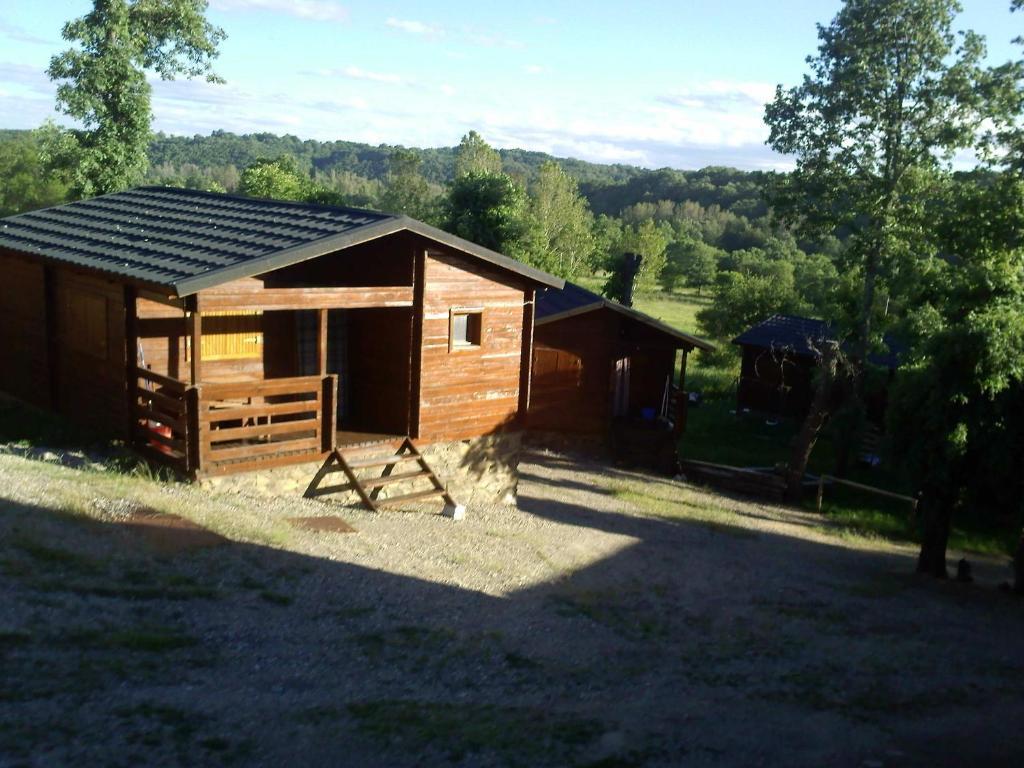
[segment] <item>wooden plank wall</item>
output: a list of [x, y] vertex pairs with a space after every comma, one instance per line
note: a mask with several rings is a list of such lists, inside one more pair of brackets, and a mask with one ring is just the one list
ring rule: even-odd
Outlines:
[[40, 407], [50, 407], [50, 382], [47, 359], [45, 286], [44, 269], [42, 265], [12, 254], [0, 252], [0, 326], [3, 330], [0, 345], [0, 389]]
[[550, 431], [598, 434], [606, 432], [610, 422], [610, 373], [617, 342], [617, 322], [610, 312], [595, 311], [536, 326], [534, 333], [534, 357], [531, 399], [527, 422], [531, 429]]
[[128, 404], [126, 396], [125, 321], [124, 288], [121, 283], [54, 267], [55, 326], [58, 411], [77, 422], [96, 427], [108, 432], [124, 433], [128, 423]]
[[536, 326], [531, 401], [527, 422], [530, 429], [587, 434], [607, 433], [611, 419], [611, 377], [614, 361], [622, 357], [630, 357], [629, 414], [636, 415], [645, 407], [660, 408], [666, 378], [674, 373], [676, 350], [674, 343], [664, 334], [609, 310], [596, 310]]
[[[483, 435], [512, 424], [518, 415], [519, 383], [523, 337], [523, 308], [526, 286], [510, 275], [470, 257], [433, 251], [427, 254], [424, 266], [424, 297], [419, 409], [419, 438], [428, 441], [455, 440]], [[483, 308], [482, 338], [480, 347], [449, 350], [449, 315], [451, 308]]]

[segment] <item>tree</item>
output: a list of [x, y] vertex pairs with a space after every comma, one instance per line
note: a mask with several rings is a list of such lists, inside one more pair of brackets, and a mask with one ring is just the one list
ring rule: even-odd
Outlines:
[[241, 175], [238, 191], [244, 195], [260, 198], [299, 201], [307, 201], [312, 191], [312, 186], [308, 179], [300, 173], [293, 158], [289, 156], [283, 156], [272, 160], [268, 159], [258, 160], [246, 168]]
[[0, 178], [3, 182], [0, 186], [0, 218], [11, 215], [64, 202], [67, 196], [67, 186], [45, 174], [39, 156], [39, 139], [36, 133], [26, 133], [0, 143]]
[[212, 71], [212, 62], [225, 32], [207, 22], [204, 16], [207, 4], [204, 0], [94, 0], [92, 12], [65, 24], [61, 35], [74, 46], [51, 58], [47, 75], [57, 83], [57, 109], [81, 124], [83, 128], [61, 129], [51, 124], [45, 129], [46, 163], [68, 181], [74, 195], [84, 197], [120, 190], [141, 180], [147, 166], [147, 148], [151, 135], [151, 88], [145, 77], [146, 70], [155, 72], [163, 79], [204, 76], [209, 82], [222, 82]]
[[752, 325], [776, 313], [800, 314], [808, 309], [791, 285], [770, 276], [729, 271], [720, 273], [716, 286], [715, 302], [697, 312], [698, 325], [710, 336], [717, 339], [727, 339], [737, 335]]
[[922, 542], [917, 571], [940, 577], [946, 577], [946, 549], [954, 515], [995, 512], [997, 518], [1016, 519], [1019, 526], [1024, 510], [1024, 492], [1020, 480], [1024, 472], [1024, 303], [1024, 254], [1019, 235], [1024, 229], [1024, 182], [1015, 174], [1005, 174], [986, 186], [968, 181], [954, 184], [951, 193], [934, 206], [936, 228], [949, 257], [921, 263], [911, 281], [916, 288], [904, 326], [914, 344], [896, 382], [889, 414], [895, 449], [907, 464], [910, 475], [921, 485]]
[[661, 276], [661, 285], [668, 291], [674, 290], [679, 282], [683, 281], [688, 287], [696, 288], [699, 296], [703, 287], [714, 283], [718, 273], [718, 262], [725, 256], [724, 252], [693, 237], [684, 237], [669, 244], [666, 253], [666, 265]]
[[537, 179], [530, 191], [530, 211], [539, 228], [543, 252], [536, 257], [536, 262], [549, 272], [568, 279], [580, 275], [591, 261], [596, 244], [593, 232], [594, 218], [585, 199], [579, 194], [577, 183], [555, 161], [546, 161], [540, 166]]
[[476, 131], [472, 130], [462, 138], [456, 150], [455, 165], [455, 180], [472, 173], [483, 174], [500, 174], [504, 171], [501, 156]]
[[[974, 32], [953, 33], [953, 21], [960, 8], [958, 0], [847, 0], [829, 26], [818, 26], [818, 54], [807, 59], [811, 69], [801, 85], [788, 89], [778, 86], [774, 101], [766, 107], [765, 120], [770, 129], [769, 146], [795, 158], [795, 171], [776, 180], [771, 196], [776, 213], [806, 233], [818, 235], [850, 232], [847, 253], [860, 280], [859, 306], [853, 328], [843, 329], [853, 342], [852, 365], [864, 365], [876, 333], [875, 318], [887, 311], [888, 299], [879, 306], [879, 285], [899, 272], [899, 265], [929, 251], [930, 228], [925, 205], [943, 171], [948, 171], [955, 152], [979, 146], [983, 119], [992, 116], [1001, 77], [981, 66], [986, 46]], [[839, 438], [838, 469], [840, 475], [856, 435], [850, 429]], [[857, 376], [851, 408], [862, 408], [864, 376]], [[851, 417], [846, 423], [854, 426], [863, 420]]]
[[921, 204], [933, 172], [948, 167], [955, 152], [976, 146], [982, 120], [988, 115], [985, 96], [992, 90], [991, 76], [979, 66], [986, 50], [981, 38], [972, 32], [955, 35], [951, 26], [960, 7], [957, 0], [847, 0], [829, 26], [820, 26], [818, 55], [807, 58], [812, 71], [800, 85], [787, 90], [779, 86], [765, 113], [772, 148], [795, 159], [796, 169], [776, 185], [772, 199], [776, 212], [809, 231], [828, 234], [845, 227], [851, 234], [850, 249], [863, 280], [855, 339], [856, 359], [865, 360], [871, 340], [878, 282], [892, 271], [896, 259], [912, 255], [928, 230]]
[[387, 181], [380, 199], [380, 207], [387, 212], [404, 214], [419, 220], [433, 223], [437, 217], [437, 194], [433, 192], [429, 184], [420, 172], [422, 161], [419, 154], [410, 150], [398, 149], [390, 157]]
[[622, 287], [617, 285], [621, 272], [619, 266], [624, 254], [631, 253], [639, 255], [642, 260], [635, 278], [635, 290], [639, 291], [655, 289], [666, 262], [665, 252], [673, 234], [671, 226], [666, 223], [658, 225], [650, 218], [639, 224], [622, 228], [621, 236], [609, 256], [608, 268], [610, 273], [610, 278], [604, 289], [605, 296], [622, 295]]
[[530, 216], [526, 192], [507, 175], [482, 172], [469, 172], [459, 177], [450, 188], [446, 207], [445, 228], [452, 233], [483, 246], [528, 263], [533, 263], [532, 258], [539, 251], [540, 231]]

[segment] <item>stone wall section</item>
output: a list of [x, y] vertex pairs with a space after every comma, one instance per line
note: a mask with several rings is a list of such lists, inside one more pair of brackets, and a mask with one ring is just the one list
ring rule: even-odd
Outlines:
[[[472, 511], [473, 504], [515, 504], [518, 479], [518, 467], [522, 445], [522, 435], [517, 432], [503, 432], [470, 439], [418, 446], [428, 463], [458, 503], [466, 506]], [[301, 496], [320, 467], [321, 461], [199, 480], [201, 487], [227, 493], [246, 491], [269, 496]], [[380, 498], [386, 498], [428, 488], [427, 480], [421, 479], [411, 483], [397, 483], [381, 489]], [[322, 498], [344, 504], [359, 505], [359, 499], [353, 491], [346, 491]], [[322, 484], [341, 484], [345, 482], [343, 473], [333, 473]], [[381, 472], [380, 467], [357, 471], [360, 476]], [[395, 472], [412, 471], [408, 463]], [[382, 447], [381, 456], [392, 451], [386, 447]], [[359, 455], [371, 455], [364, 450]]]

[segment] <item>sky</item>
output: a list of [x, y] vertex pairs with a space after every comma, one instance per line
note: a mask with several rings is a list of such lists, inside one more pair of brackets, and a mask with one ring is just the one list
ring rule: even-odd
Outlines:
[[[634, 0], [630, 2], [531, 0], [498, 3], [331, 0], [210, 0], [208, 18], [227, 32], [214, 68], [226, 84], [152, 78], [154, 130], [184, 136], [214, 131], [290, 133], [305, 138], [425, 147], [454, 146], [468, 130], [477, 130], [492, 146], [535, 150], [597, 162], [688, 169], [722, 164], [745, 169], [786, 168], [789, 162], [766, 147], [763, 108], [777, 84], [796, 85], [806, 70], [805, 58], [817, 49], [816, 24], [829, 22], [841, 5], [839, 0]], [[2, 0], [0, 19], [0, 128], [33, 128], [48, 118], [66, 122], [54, 109], [54, 87], [44, 74], [50, 57], [67, 46], [59, 36], [63, 22], [89, 12], [90, 0]], [[1024, 14], [1010, 15], [1009, 0], [964, 0], [959, 26], [985, 35], [993, 64], [1018, 56], [1010, 40], [1024, 32]]]

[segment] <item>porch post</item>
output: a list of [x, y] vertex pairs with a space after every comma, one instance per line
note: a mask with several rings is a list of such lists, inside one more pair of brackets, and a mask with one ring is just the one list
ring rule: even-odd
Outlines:
[[202, 337], [202, 316], [199, 297], [197, 294], [194, 298], [194, 305], [189, 320], [189, 329], [191, 341], [191, 382], [193, 386], [198, 385], [201, 381], [202, 376], [201, 359]]
[[327, 346], [328, 324], [328, 313], [326, 309], [319, 309], [317, 312], [318, 323], [317, 338], [317, 356], [319, 376], [322, 378], [327, 375]]
[[131, 443], [134, 439], [136, 418], [135, 411], [137, 406], [138, 376], [137, 370], [138, 364], [138, 347], [139, 343], [137, 307], [137, 289], [133, 286], [127, 284], [124, 288], [125, 329], [125, 346], [127, 413], [126, 438]]

